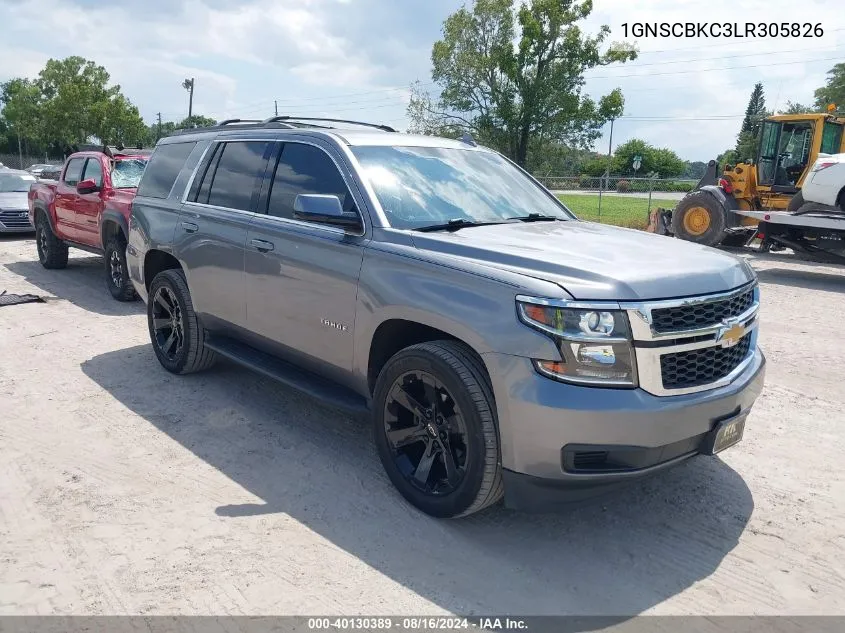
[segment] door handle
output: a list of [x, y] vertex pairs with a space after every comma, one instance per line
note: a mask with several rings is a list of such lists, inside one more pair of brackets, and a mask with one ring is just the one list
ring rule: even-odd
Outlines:
[[274, 244], [271, 242], [259, 239], [251, 239], [250, 243], [252, 247], [261, 252], [268, 252], [274, 250]]
[[189, 233], [193, 233], [197, 232], [199, 228], [197, 224], [190, 222], [184, 221], [180, 223], [184, 230]]

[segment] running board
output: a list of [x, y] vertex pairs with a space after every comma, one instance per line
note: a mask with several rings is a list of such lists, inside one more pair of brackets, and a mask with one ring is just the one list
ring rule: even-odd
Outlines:
[[228, 359], [321, 401], [326, 404], [353, 414], [369, 413], [369, 407], [366, 399], [352, 390], [327, 379], [304, 370], [294, 365], [228, 337], [216, 336], [209, 338], [205, 344], [209, 349]]

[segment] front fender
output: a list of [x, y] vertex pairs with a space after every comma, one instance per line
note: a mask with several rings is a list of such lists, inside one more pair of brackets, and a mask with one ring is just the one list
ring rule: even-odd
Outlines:
[[365, 381], [368, 373], [369, 352], [375, 332], [382, 323], [395, 319], [410, 321], [440, 330], [466, 343], [480, 355], [492, 352], [536, 358], [557, 358], [560, 354], [551, 339], [522, 324], [517, 318], [515, 298], [522, 288], [512, 284], [396, 253], [367, 249], [360, 274], [355, 323], [354, 370], [357, 379]]
[[123, 239], [127, 241], [129, 232], [128, 227], [128, 222], [126, 216], [118, 210], [106, 208], [101, 215], [100, 224], [100, 234], [102, 247], [105, 247], [105, 229], [108, 223], [112, 222], [116, 224], [122, 233]]
[[707, 185], [700, 188], [700, 191], [705, 192], [714, 197], [727, 212], [726, 214], [727, 226], [730, 228], [741, 226], [741, 216], [732, 212], [740, 209], [739, 204], [735, 197], [731, 194], [726, 193], [722, 188], [716, 185]]

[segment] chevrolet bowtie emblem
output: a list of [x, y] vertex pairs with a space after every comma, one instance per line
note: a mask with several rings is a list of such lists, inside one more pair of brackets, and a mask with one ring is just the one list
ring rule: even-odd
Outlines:
[[746, 334], [746, 328], [739, 324], [735, 324], [727, 328], [722, 330], [718, 340], [722, 347], [725, 348], [731, 347], [737, 344]]

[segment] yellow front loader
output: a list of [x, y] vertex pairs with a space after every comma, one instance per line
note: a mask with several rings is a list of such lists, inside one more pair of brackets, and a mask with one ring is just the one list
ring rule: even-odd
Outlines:
[[832, 113], [772, 115], [763, 122], [757, 156], [752, 160], [725, 166], [720, 176], [716, 161], [710, 161], [707, 171], [695, 189], [682, 199], [671, 213], [671, 218], [665, 217], [652, 225], [671, 226], [671, 232], [678, 238], [711, 246], [744, 244], [756, 235], [757, 219], [736, 213], [737, 211], [796, 210], [803, 205], [800, 189], [819, 153], [833, 154], [845, 152], [845, 139], [843, 133], [845, 118]]

